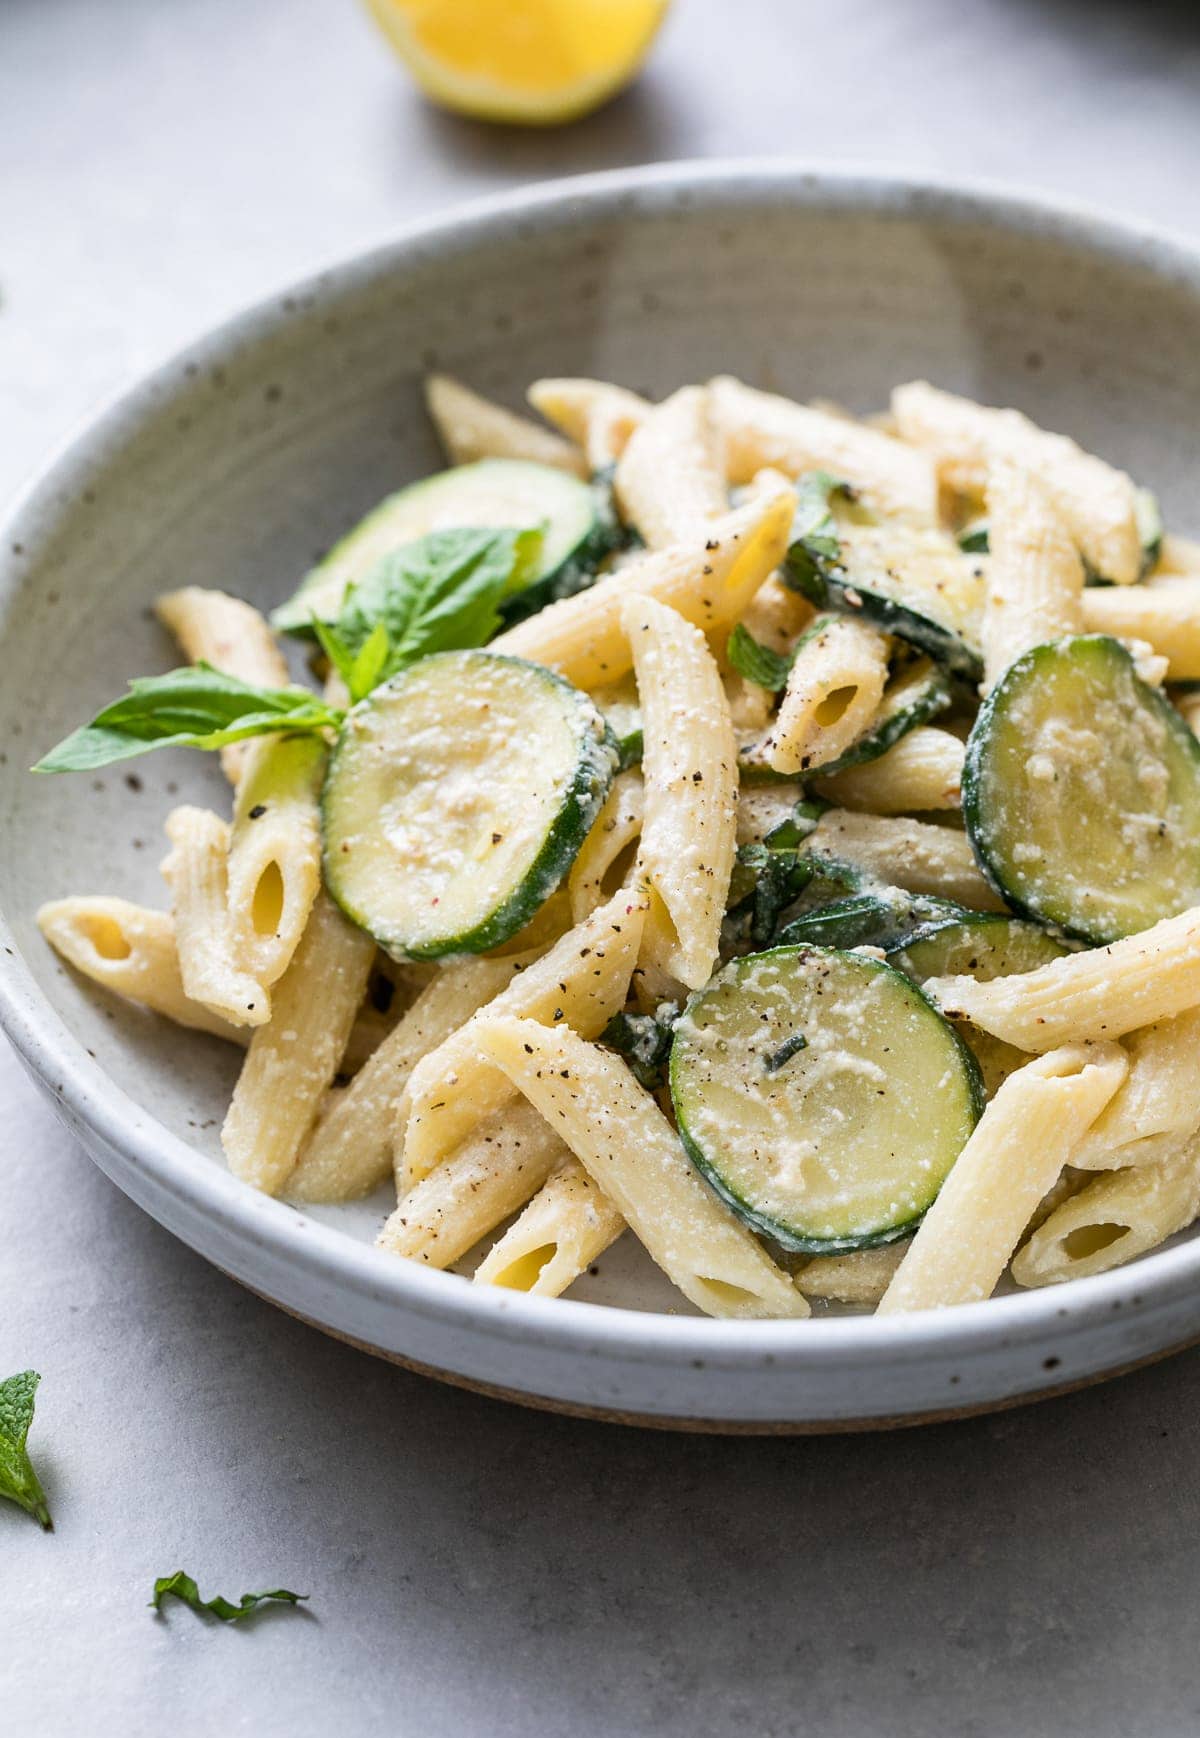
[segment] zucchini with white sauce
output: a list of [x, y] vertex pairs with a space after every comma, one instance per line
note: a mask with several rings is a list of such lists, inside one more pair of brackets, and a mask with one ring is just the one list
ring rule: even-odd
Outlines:
[[1200, 744], [1162, 693], [1139, 678], [1127, 647], [1109, 637], [1084, 635], [1036, 646], [1013, 661], [982, 706], [969, 737], [963, 777], [963, 817], [976, 857], [991, 883], [1014, 910], [1096, 944], [1116, 940], [1200, 903]]
[[755, 1230], [795, 1252], [829, 1254], [887, 1243], [909, 1234], [934, 1199], [980, 1115], [984, 1097], [975, 1063], [958, 1036], [913, 983], [881, 961], [833, 950], [797, 946], [735, 960], [690, 1001], [675, 1027], [670, 1068], [671, 1091], [680, 1133], [689, 1157], [736, 1214]]
[[523, 928], [563, 879], [602, 805], [617, 767], [617, 745], [590, 699], [542, 666], [484, 651], [454, 651], [429, 656], [379, 688], [349, 712], [331, 758], [322, 798], [325, 877], [341, 909], [396, 959], [428, 959], [495, 948]]
[[382, 557], [433, 532], [462, 529], [541, 528], [539, 553], [522, 587], [506, 604], [506, 613], [515, 616], [531, 612], [587, 582], [604, 556], [619, 543], [622, 534], [612, 509], [610, 489], [604, 483], [590, 484], [558, 469], [523, 460], [485, 459], [435, 474], [388, 497], [345, 535], [306, 577], [293, 597], [271, 614], [272, 625], [280, 632], [310, 634], [313, 617], [325, 624], [337, 620], [349, 585], [359, 582]]
[[978, 559], [962, 551], [951, 536], [942, 531], [902, 525], [843, 525], [836, 527], [836, 554], [829, 554], [826, 540], [803, 540], [790, 547], [784, 572], [789, 583], [820, 607], [832, 606], [861, 615], [881, 630], [902, 639], [932, 657], [953, 676], [976, 682], [983, 672], [980, 631], [985, 589], [985, 569]]

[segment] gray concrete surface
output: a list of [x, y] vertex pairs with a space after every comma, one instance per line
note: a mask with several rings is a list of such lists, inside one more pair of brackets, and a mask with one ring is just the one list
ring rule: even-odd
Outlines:
[[[58, 1524], [48, 1537], [7, 1505], [0, 1514], [0, 1727], [13, 1734], [328, 1733], [518, 1738], [822, 1734], [824, 1738], [1170, 1738], [1200, 1730], [1200, 1528], [1197, 1507], [1200, 1353], [1023, 1413], [894, 1436], [800, 1441], [681, 1439], [539, 1416], [452, 1391], [372, 1362], [281, 1316], [206, 1267], [119, 1196], [57, 1128], [7, 1055], [0, 1056], [0, 1372], [35, 1363], [45, 1375], [34, 1439]], [[438, 116], [419, 103], [350, 0], [0, 0], [0, 495], [103, 395], [241, 300], [456, 199], [530, 178], [662, 157], [779, 150], [1002, 178], [1200, 232], [1200, 22], [1195, 7], [1098, 0], [679, 0], [650, 72], [633, 94], [569, 132], [507, 136]], [[312, 1593], [312, 1605], [234, 1632], [145, 1608], [152, 1577], [181, 1565], [227, 1594], [278, 1581]]]

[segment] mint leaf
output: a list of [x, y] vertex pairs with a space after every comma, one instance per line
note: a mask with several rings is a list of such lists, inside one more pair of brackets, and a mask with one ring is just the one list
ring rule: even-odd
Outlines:
[[625, 1058], [636, 1079], [648, 1090], [656, 1090], [664, 1084], [671, 1048], [674, 1026], [680, 1011], [676, 1003], [660, 1003], [655, 1015], [620, 1012], [610, 1020], [601, 1035], [600, 1042]]
[[873, 523], [875, 516], [858, 503], [857, 494], [851, 486], [821, 470], [803, 475], [797, 482], [797, 508], [793, 519], [786, 561], [782, 574], [784, 582], [818, 604], [827, 602], [822, 568], [839, 561], [841, 546], [833, 503], [840, 503], [844, 517], [859, 523]]
[[727, 657], [734, 670], [749, 681], [772, 691], [785, 687], [794, 658], [794, 653], [780, 654], [754, 638], [742, 623], [738, 623], [730, 634], [727, 644]]
[[338, 620], [318, 636], [355, 698], [430, 653], [485, 645], [503, 623], [498, 607], [504, 598], [523, 585], [541, 547], [541, 530], [476, 529], [434, 532], [385, 556], [347, 591]]
[[198, 1613], [209, 1613], [224, 1622], [238, 1622], [250, 1615], [265, 1603], [282, 1603], [296, 1605], [310, 1597], [284, 1589], [243, 1594], [236, 1605], [219, 1594], [207, 1600], [201, 1597], [195, 1580], [181, 1570], [169, 1576], [157, 1578], [154, 1584], [151, 1606], [157, 1613], [161, 1608], [163, 1599], [169, 1596], [177, 1598]]
[[278, 689], [259, 689], [201, 663], [154, 677], [133, 679], [127, 694], [103, 709], [88, 726], [75, 731], [35, 764], [34, 772], [56, 773], [97, 768], [159, 747], [182, 746], [211, 750], [258, 735], [274, 732], [314, 732], [339, 728], [344, 714], [307, 689], [291, 686]]
[[27, 1370], [0, 1382], [0, 1495], [16, 1503], [48, 1529], [52, 1524], [45, 1496], [26, 1451], [26, 1441], [34, 1413], [36, 1390], [40, 1381], [39, 1373]]

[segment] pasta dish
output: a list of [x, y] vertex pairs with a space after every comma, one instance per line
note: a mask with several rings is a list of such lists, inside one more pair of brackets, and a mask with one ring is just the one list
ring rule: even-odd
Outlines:
[[344, 1202], [396, 1182], [381, 1249], [493, 1285], [559, 1296], [628, 1228], [693, 1308], [717, 1317], [802, 1317], [833, 1304], [908, 1313], [1097, 1273], [1147, 1252], [1200, 1215], [1200, 544], [1164, 532], [1154, 498], [1119, 469], [1025, 418], [913, 381], [866, 419], [719, 378], [657, 401], [592, 379], [539, 379], [528, 391], [537, 422], [436, 375], [426, 395], [450, 467], [399, 489], [353, 526], [269, 617], [220, 589], [177, 589], [155, 607], [186, 662], [144, 678], [45, 756], [37, 772], [88, 770], [168, 745], [218, 752], [232, 792], [229, 816], [187, 803], [167, 814], [164, 910], [97, 893], [54, 899], [38, 913], [44, 937], [87, 980], [245, 1052], [221, 1136], [230, 1171], [253, 1187], [299, 1204]]

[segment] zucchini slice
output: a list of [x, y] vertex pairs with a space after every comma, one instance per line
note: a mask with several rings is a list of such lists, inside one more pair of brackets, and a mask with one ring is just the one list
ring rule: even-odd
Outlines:
[[452, 953], [479, 953], [506, 941], [530, 920], [568, 871], [607, 794], [617, 765], [617, 745], [590, 699], [542, 666], [484, 651], [452, 651], [425, 658], [368, 696], [349, 712], [331, 758], [322, 797], [325, 878], [331, 893], [346, 914], [396, 959], [433, 959]]
[[[933, 976], [966, 975], [984, 983], [998, 977], [1027, 972], [1063, 956], [1068, 950], [1061, 941], [1036, 925], [992, 913], [964, 913], [960, 919], [937, 922], [917, 931], [888, 952], [890, 962], [920, 985]], [[989, 1099], [1009, 1073], [1029, 1060], [1027, 1054], [962, 1019], [953, 1019], [952, 1024], [976, 1057]]]
[[324, 623], [336, 620], [349, 585], [362, 579], [381, 557], [434, 531], [469, 528], [542, 527], [541, 551], [524, 587], [509, 603], [515, 613], [528, 613], [579, 584], [620, 539], [620, 530], [611, 506], [611, 492], [603, 485], [590, 485], [563, 471], [523, 460], [487, 459], [438, 473], [390, 495], [339, 541], [303, 581], [291, 599], [271, 613], [272, 625], [281, 632], [309, 634], [313, 616]]
[[838, 526], [836, 557], [807, 540], [791, 546], [785, 567], [790, 583], [820, 607], [829, 605], [860, 614], [884, 631], [902, 639], [928, 654], [956, 677], [977, 682], [982, 673], [981, 624], [985, 587], [985, 568], [978, 558], [962, 551], [951, 536], [941, 530], [900, 525], [845, 525]]
[[1200, 744], [1163, 694], [1138, 678], [1130, 652], [1116, 639], [1097, 635], [1066, 638], [1033, 648], [1016, 659], [984, 702], [968, 740], [963, 779], [963, 818], [975, 852], [987, 877], [1013, 909], [1088, 941], [1105, 944], [1200, 903]]
[[863, 956], [804, 946], [747, 956], [730, 964], [689, 1002], [674, 1029], [669, 1082], [681, 1137], [692, 1162], [750, 1227], [793, 1251], [824, 1255], [890, 1242], [908, 1234], [934, 1199], [981, 1113], [983, 1098], [975, 1062], [956, 1034], [913, 983], [886, 964]]

